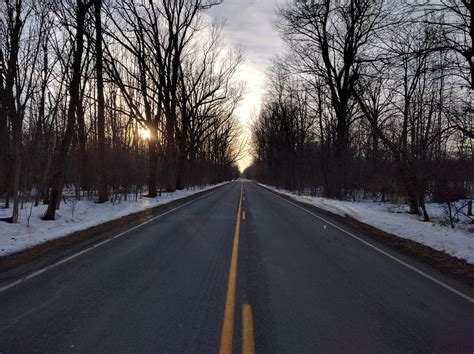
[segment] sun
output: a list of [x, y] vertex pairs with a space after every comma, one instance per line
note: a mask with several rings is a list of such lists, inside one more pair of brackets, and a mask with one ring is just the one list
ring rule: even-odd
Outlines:
[[143, 140], [149, 140], [150, 138], [150, 131], [146, 128], [140, 128], [138, 132], [140, 136]]

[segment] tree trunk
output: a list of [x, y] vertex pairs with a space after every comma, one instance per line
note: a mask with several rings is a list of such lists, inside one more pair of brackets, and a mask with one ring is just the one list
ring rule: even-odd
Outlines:
[[0, 47], [0, 147], [1, 145], [0, 154], [0, 196], [4, 194], [9, 192], [7, 173], [7, 161], [9, 142], [7, 123], [8, 118], [7, 117], [5, 95], [5, 85], [4, 81], [5, 71], [5, 65], [3, 53]]
[[22, 116], [18, 111], [15, 101], [15, 81], [17, 77], [17, 70], [19, 47], [20, 35], [22, 24], [20, 17], [21, 9], [21, 1], [16, 3], [15, 8], [15, 17], [12, 23], [12, 29], [9, 31], [11, 46], [8, 62], [8, 66], [6, 78], [5, 95], [5, 99], [7, 114], [10, 120], [12, 129], [13, 161], [13, 180], [11, 185], [13, 196], [13, 205], [12, 222], [16, 223], [18, 218], [19, 210], [19, 196], [18, 196], [21, 165], [21, 158]]
[[412, 214], [418, 214], [419, 212], [419, 207], [417, 199], [413, 197], [411, 197], [408, 199], [409, 209], [409, 213]]
[[150, 133], [150, 137], [148, 141], [148, 152], [149, 162], [148, 185], [148, 193], [147, 197], [153, 198], [157, 196], [157, 177], [158, 155], [158, 145], [157, 122], [154, 120], [148, 122], [147, 127]]
[[87, 142], [86, 131], [84, 116], [83, 99], [83, 95], [81, 95], [76, 109], [77, 128], [77, 132], [79, 149], [79, 169], [78, 173], [80, 174], [80, 184], [83, 190], [89, 190], [90, 182], [89, 177], [88, 164], [88, 157], [86, 147]]
[[181, 137], [180, 139], [178, 155], [177, 168], [176, 189], [179, 190], [183, 190], [185, 186], [186, 163], [186, 144], [185, 137]]
[[105, 109], [104, 92], [103, 69], [102, 37], [101, 14], [102, 0], [95, 0], [95, 16], [96, 38], [96, 66], [97, 84], [98, 116], [97, 114], [98, 126], [98, 185], [99, 193], [98, 202], [101, 203], [106, 202], [108, 199], [107, 185], [105, 169]]
[[20, 125], [14, 128], [14, 133], [13, 137], [14, 145], [13, 152], [14, 150], [14, 157], [13, 180], [13, 205], [12, 222], [15, 223], [18, 221], [19, 211], [19, 193], [21, 165], [21, 134], [22, 126], [21, 122], [15, 123]]
[[73, 72], [69, 89], [69, 94], [70, 98], [67, 113], [66, 130], [60, 148], [58, 156], [56, 157], [52, 173], [50, 198], [47, 210], [43, 218], [45, 220], [54, 220], [56, 208], [59, 203], [61, 197], [70, 146], [73, 138], [77, 107], [80, 97], [80, 83], [82, 56], [84, 47], [84, 27], [85, 17], [88, 7], [79, 0], [78, 0], [76, 14], [77, 19], [76, 40], [76, 47], [74, 51], [72, 68]]
[[419, 198], [419, 205], [422, 210], [423, 216], [425, 222], [429, 222], [430, 220], [429, 215], [427, 211], [424, 198], [424, 194], [422, 193], [420, 193]]
[[176, 151], [174, 135], [174, 131], [175, 119], [173, 118], [168, 118], [166, 124], [167, 139], [166, 152], [166, 162], [167, 160], [166, 166], [167, 170], [166, 177], [166, 192], [174, 192], [176, 189]]
[[335, 142], [335, 162], [334, 160], [335, 170], [333, 176], [334, 180], [334, 184], [333, 197], [338, 198], [342, 198], [342, 189], [345, 182], [346, 170], [345, 165], [346, 165], [345, 161], [347, 148], [347, 126], [348, 114], [345, 102], [337, 113], [336, 141]]

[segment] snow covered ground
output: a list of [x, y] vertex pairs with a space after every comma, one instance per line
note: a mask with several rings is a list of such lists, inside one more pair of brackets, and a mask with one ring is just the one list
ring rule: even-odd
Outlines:
[[446, 253], [474, 264], [474, 234], [467, 231], [474, 226], [468, 224], [469, 220], [465, 218], [455, 224], [455, 229], [451, 228], [447, 219], [445, 206], [434, 203], [428, 203], [427, 206], [432, 222], [424, 222], [416, 215], [408, 214], [408, 206], [403, 204], [386, 203], [367, 201], [353, 202], [330, 199], [326, 198], [296, 195], [288, 191], [264, 185], [268, 188], [291, 197], [298, 201], [310, 204], [330, 212], [343, 216], [348, 216], [384, 231], [406, 239], [409, 239]]
[[[31, 204], [27, 203], [20, 211], [20, 218], [18, 224], [12, 224], [0, 221], [0, 256], [4, 256], [24, 250], [47, 241], [63, 237], [80, 230], [84, 230], [108, 221], [120, 218], [127, 215], [183, 198], [226, 183], [193, 189], [178, 191], [171, 193], [164, 193], [156, 198], [139, 198], [136, 202], [133, 194], [128, 201], [110, 202], [99, 204], [87, 200], [75, 201], [71, 199], [61, 203], [61, 208], [56, 212], [56, 221], [44, 221], [40, 218], [45, 214], [47, 206], [43, 205], [31, 208]], [[0, 209], [0, 218], [11, 216], [11, 209]], [[31, 210], [29, 225], [27, 220]]]

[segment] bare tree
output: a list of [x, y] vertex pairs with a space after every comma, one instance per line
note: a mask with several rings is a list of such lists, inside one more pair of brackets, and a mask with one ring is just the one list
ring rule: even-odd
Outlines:
[[80, 98], [80, 92], [82, 59], [84, 48], [84, 32], [86, 15], [89, 9], [93, 5], [93, 1], [85, 2], [81, 0], [77, 0], [75, 8], [75, 24], [76, 28], [75, 39], [75, 45], [73, 51], [73, 59], [71, 67], [72, 75], [69, 84], [69, 102], [67, 112], [67, 120], [66, 129], [61, 143], [59, 152], [55, 159], [52, 171], [51, 184], [51, 189], [48, 208], [44, 216], [44, 220], [54, 220], [56, 209], [59, 204], [63, 187], [70, 146], [73, 139], [77, 109]]
[[293, 64], [296, 71], [308, 75], [319, 77], [328, 88], [330, 101], [336, 120], [336, 136], [334, 150], [334, 166], [333, 179], [334, 183], [327, 194], [340, 197], [346, 175], [347, 155], [349, 139], [349, 130], [352, 118], [352, 95], [359, 73], [361, 65], [367, 58], [367, 47], [376, 33], [386, 13], [383, 1], [361, 0], [331, 1], [301, 1], [289, 3], [279, 11], [279, 15], [281, 19], [278, 29], [295, 57]]
[[244, 87], [242, 83], [234, 80], [243, 60], [243, 53], [241, 49], [237, 48], [228, 52], [224, 50], [221, 35], [221, 24], [214, 24], [210, 29], [209, 37], [204, 37], [204, 43], [197, 42], [193, 50], [188, 52], [187, 56], [181, 65], [181, 72], [178, 97], [179, 107], [179, 117], [176, 127], [177, 149], [178, 155], [177, 160], [176, 183], [177, 189], [184, 189], [188, 162], [192, 162], [196, 155], [196, 149], [203, 144], [206, 139], [217, 131], [228, 121], [233, 119], [233, 114], [237, 105], [241, 100]]
[[102, 203], [108, 200], [107, 184], [105, 172], [105, 107], [104, 90], [103, 67], [103, 61], [102, 44], [103, 40], [102, 33], [102, 22], [101, 18], [102, 0], [95, 0], [94, 4], [95, 12], [95, 50], [96, 64], [97, 86], [97, 109], [98, 131], [98, 149], [99, 169], [98, 174], [99, 180], [98, 187], [99, 191], [98, 202]]

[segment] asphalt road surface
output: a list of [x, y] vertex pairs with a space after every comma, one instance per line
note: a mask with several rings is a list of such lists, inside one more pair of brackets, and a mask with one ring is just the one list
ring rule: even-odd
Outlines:
[[292, 203], [250, 182], [233, 182], [205, 196], [165, 214], [115, 239], [20, 281], [12, 286], [0, 284], [0, 353], [131, 353], [193, 353], [240, 352], [275, 353], [363, 352], [380, 353], [437, 352], [474, 353], [474, 305], [472, 295], [417, 263], [379, 245], [325, 215]]

